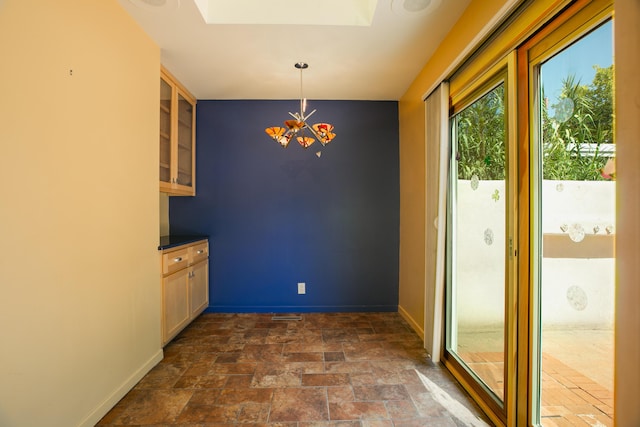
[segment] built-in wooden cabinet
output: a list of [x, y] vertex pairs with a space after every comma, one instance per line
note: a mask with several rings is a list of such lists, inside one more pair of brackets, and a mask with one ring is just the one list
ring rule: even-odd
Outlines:
[[161, 251], [162, 275], [162, 346], [166, 344], [180, 332], [208, 306], [208, 259], [209, 253], [207, 240], [199, 241], [166, 249]]
[[160, 191], [173, 195], [186, 195], [191, 196], [195, 195], [195, 115], [196, 99], [165, 69], [161, 67], [160, 86], [160, 128], [159, 137], [160, 163], [159, 167]]

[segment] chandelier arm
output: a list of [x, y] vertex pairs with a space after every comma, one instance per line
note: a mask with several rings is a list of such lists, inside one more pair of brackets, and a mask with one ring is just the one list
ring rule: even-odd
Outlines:
[[302, 117], [302, 121], [306, 122], [309, 117], [314, 114], [317, 110], [315, 108], [314, 110], [305, 117], [305, 116]]

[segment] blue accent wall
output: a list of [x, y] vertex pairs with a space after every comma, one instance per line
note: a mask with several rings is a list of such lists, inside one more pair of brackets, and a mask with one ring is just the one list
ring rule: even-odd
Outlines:
[[[399, 141], [398, 104], [394, 101], [311, 101], [307, 110], [318, 109], [310, 121], [334, 123], [336, 138], [324, 148], [318, 141], [306, 150], [294, 141], [284, 150], [263, 131], [268, 126], [280, 126], [290, 116], [286, 113], [299, 111], [299, 101], [205, 101], [197, 103], [196, 152], [196, 197], [171, 197], [169, 206], [171, 234], [205, 234], [210, 236], [210, 311], [229, 312], [398, 311], [399, 211]], [[297, 295], [297, 282], [306, 282], [306, 295]]]

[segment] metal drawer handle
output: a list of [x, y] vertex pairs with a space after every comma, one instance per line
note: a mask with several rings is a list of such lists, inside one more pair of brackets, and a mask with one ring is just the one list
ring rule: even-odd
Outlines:
[[199, 250], [198, 249], [197, 254], [201, 254], [204, 253], [204, 250]]
[[174, 258], [174, 262], [180, 262], [184, 259], [181, 257], [176, 257], [178, 258]]

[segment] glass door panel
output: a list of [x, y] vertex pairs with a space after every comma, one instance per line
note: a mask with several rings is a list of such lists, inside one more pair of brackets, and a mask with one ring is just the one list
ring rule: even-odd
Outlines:
[[193, 144], [193, 105], [184, 97], [178, 92], [178, 149], [177, 158], [178, 162], [177, 179], [177, 184], [188, 186], [192, 186]]
[[160, 146], [160, 170], [159, 168], [160, 181], [170, 183], [171, 179], [171, 119], [172, 97], [172, 89], [170, 85], [161, 78], [160, 81], [160, 138], [159, 142]]
[[446, 351], [451, 354], [481, 388], [502, 408], [505, 394], [505, 287], [507, 264], [506, 226], [507, 122], [505, 107], [505, 82], [501, 81], [458, 112], [452, 118], [452, 162], [451, 167], [449, 239], [447, 294], [447, 318]]
[[538, 364], [541, 368], [538, 401], [540, 423], [544, 426], [569, 425], [613, 426], [613, 339], [615, 272], [614, 244], [615, 230], [615, 146], [613, 138], [613, 92], [612, 25], [609, 21], [533, 68], [538, 71], [539, 101], [537, 119], [538, 153], [536, 221], [536, 251], [533, 255], [538, 288], [539, 324]]

